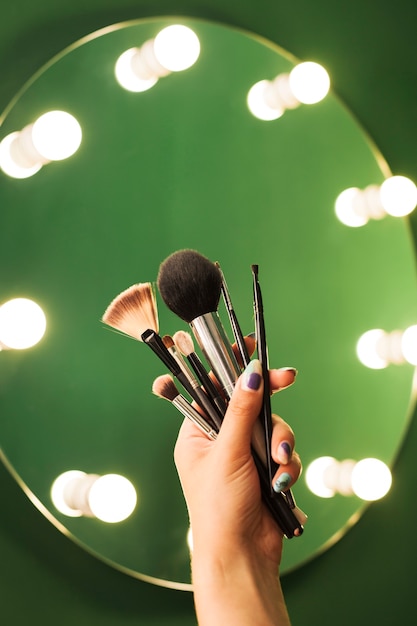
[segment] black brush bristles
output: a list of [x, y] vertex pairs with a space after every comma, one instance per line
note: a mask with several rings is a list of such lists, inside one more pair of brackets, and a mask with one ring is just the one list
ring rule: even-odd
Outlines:
[[221, 294], [222, 276], [215, 264], [197, 251], [187, 249], [173, 253], [160, 265], [157, 281], [157, 285], [162, 298], [170, 310], [188, 323], [205, 314], [217, 311]]
[[102, 317], [102, 321], [113, 328], [142, 342], [141, 335], [148, 329], [158, 332], [158, 324], [157, 308], [154, 290], [152, 284], [148, 282], [133, 285], [115, 297], [106, 310]]

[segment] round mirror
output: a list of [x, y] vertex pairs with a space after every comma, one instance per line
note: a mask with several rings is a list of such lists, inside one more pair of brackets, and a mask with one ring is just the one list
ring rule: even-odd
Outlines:
[[[99, 321], [110, 300], [133, 283], [155, 281], [160, 263], [175, 250], [193, 248], [222, 265], [243, 332], [253, 332], [251, 263], [259, 264], [271, 365], [298, 367], [297, 384], [272, 398], [273, 409], [293, 426], [304, 465], [325, 454], [340, 460], [377, 457], [390, 465], [399, 447], [409, 418], [413, 367], [404, 363], [377, 370], [364, 368], [355, 355], [356, 340], [369, 328], [402, 329], [415, 322], [416, 300], [413, 247], [406, 219], [385, 218], [355, 229], [342, 225], [334, 215], [335, 198], [346, 188], [381, 184], [390, 171], [355, 120], [332, 93], [319, 103], [288, 108], [277, 120], [263, 121], [250, 113], [246, 98], [253, 84], [289, 73], [298, 61], [274, 46], [247, 33], [213, 23], [181, 19], [198, 37], [201, 52], [190, 68], [166, 72], [146, 91], [129, 91], [116, 82], [115, 65], [121, 55], [132, 48], [140, 48], [177, 19], [154, 19], [117, 25], [89, 36], [52, 60], [24, 87], [3, 115], [2, 138], [33, 123], [44, 113], [55, 109], [72, 114], [82, 128], [82, 144], [72, 157], [44, 164], [35, 175], [21, 180], [1, 174], [0, 199], [3, 215], [1, 302], [17, 297], [33, 298], [44, 310], [48, 324], [42, 342], [27, 350], [3, 350], [0, 359], [1, 412], [0, 441], [4, 460], [37, 507], [66, 534], [100, 558], [132, 574], [161, 585], [190, 588], [187, 512], [171, 455], [181, 418], [172, 406], [151, 394], [153, 379], [166, 371], [147, 347], [109, 330]], [[55, 478], [73, 469], [91, 475], [118, 474], [130, 480], [138, 502], [127, 520], [111, 523], [89, 516], [70, 517], [58, 511], [50, 497]], [[292, 570], [330, 545], [358, 518], [364, 503], [355, 497], [318, 498], [309, 491], [302, 476], [294, 490], [298, 504], [310, 516], [303, 536], [287, 541], [282, 571]], [[186, 328], [157, 298], [161, 335]]]

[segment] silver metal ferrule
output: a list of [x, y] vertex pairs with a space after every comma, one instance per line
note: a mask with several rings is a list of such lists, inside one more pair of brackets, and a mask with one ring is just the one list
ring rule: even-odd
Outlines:
[[236, 382], [241, 373], [241, 371], [229, 340], [223, 327], [221, 321], [217, 312], [211, 312], [198, 317], [193, 320], [190, 325], [200, 349], [202, 350], [216, 377], [222, 386], [226, 396], [230, 399]]
[[175, 397], [172, 403], [185, 417], [189, 419], [205, 434], [211, 439], [214, 440], [217, 438], [217, 434], [204, 418], [200, 414], [188, 401], [188, 400], [180, 394]]

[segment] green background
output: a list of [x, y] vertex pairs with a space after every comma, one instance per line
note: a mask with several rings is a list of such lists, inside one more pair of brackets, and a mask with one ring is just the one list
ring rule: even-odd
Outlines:
[[[59, 5], [43, 2], [35, 6], [27, 2], [16, 2], [3, 8], [0, 43], [3, 73], [0, 95], [0, 109], [4, 108], [26, 79], [54, 54], [83, 35], [113, 22], [161, 14], [184, 14], [213, 19], [242, 27], [268, 37], [297, 56], [322, 62], [331, 73], [334, 91], [347, 103], [381, 150], [394, 173], [401, 173], [417, 180], [415, 111], [416, 97], [413, 37], [416, 10], [411, 2], [374, 4], [369, 1], [343, 7], [322, 1], [314, 3], [296, 2], [288, 6], [275, 2], [239, 3], [238, 8], [224, 8], [220, 2], [144, 3], [115, 3], [117, 2]], [[116, 624], [195, 624], [190, 594], [158, 588], [133, 580], [95, 560], [61, 535], [35, 510], [5, 470], [1, 468], [2, 503], [0, 521], [1, 588], [2, 614], [7, 624], [43, 623]], [[366, 623], [373, 619], [381, 624], [411, 623], [414, 556], [417, 542], [413, 537], [414, 451], [417, 444], [414, 421], [395, 469], [395, 488], [386, 499], [371, 506], [360, 521], [338, 545], [299, 571], [285, 577], [284, 586], [294, 625], [309, 623], [331, 624]]]

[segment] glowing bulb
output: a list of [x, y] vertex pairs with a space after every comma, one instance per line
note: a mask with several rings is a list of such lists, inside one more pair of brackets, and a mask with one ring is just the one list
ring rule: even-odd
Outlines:
[[371, 501], [380, 499], [388, 493], [392, 483], [392, 478], [391, 473], [386, 464], [379, 460], [374, 458], [367, 458], [357, 462], [352, 471], [351, 479], [353, 492], [360, 498], [367, 501]]
[[270, 107], [267, 103], [265, 97], [265, 92], [270, 84], [268, 80], [263, 80], [254, 84], [249, 91], [247, 97], [247, 106], [252, 114], [259, 119], [266, 121], [271, 121], [277, 119], [283, 115], [285, 109], [281, 108]]
[[32, 132], [32, 141], [35, 148], [40, 155], [49, 160], [60, 160], [68, 158], [76, 152], [80, 145], [82, 137], [81, 127], [76, 119], [68, 113], [63, 111], [51, 111], [39, 117], [33, 125]]
[[412, 364], [417, 366], [417, 325], [413, 325], [406, 329], [403, 333], [401, 339], [401, 351], [406, 361]]
[[325, 498], [332, 498], [335, 494], [335, 489], [326, 480], [326, 473], [330, 472], [339, 465], [335, 458], [328, 456], [316, 458], [306, 469], [305, 478], [307, 485], [311, 492], [320, 497]]
[[289, 76], [290, 88], [297, 99], [304, 104], [311, 104], [316, 103], [323, 99], [328, 93], [330, 86], [330, 79], [326, 70], [319, 64], [312, 62], [301, 63], [294, 67]]
[[0, 167], [5, 174], [11, 177], [21, 179], [27, 178], [38, 172], [42, 166], [41, 162], [31, 164], [26, 167], [21, 164], [17, 163], [13, 157], [12, 150], [13, 143], [19, 138], [19, 132], [13, 132], [5, 137], [0, 144]]
[[351, 227], [359, 227], [365, 225], [368, 220], [361, 201], [362, 197], [361, 191], [357, 188], [348, 188], [340, 193], [336, 200], [335, 207], [335, 213], [339, 220], [344, 224]]
[[154, 41], [154, 51], [157, 61], [165, 68], [173, 72], [185, 70], [192, 66], [198, 58], [200, 53], [200, 43], [196, 34], [188, 27], [181, 25], [171, 25], [159, 32]]
[[119, 522], [127, 518], [134, 511], [137, 501], [137, 497], [136, 492], [131, 482], [124, 477], [116, 474], [110, 474], [99, 477], [93, 484], [89, 492], [88, 499], [89, 505], [93, 514], [99, 519], [106, 522], [111, 523]]
[[388, 366], [389, 363], [384, 353], [385, 347], [384, 345], [387, 335], [382, 329], [373, 329], [364, 333], [359, 339], [356, 346], [356, 352], [359, 359], [365, 366], [374, 369], [382, 369]]
[[7, 348], [14, 349], [25, 349], [33, 346], [41, 340], [46, 330], [46, 318], [40, 306], [31, 300], [24, 298], [17, 298], [4, 303], [0, 308], [0, 344]]
[[50, 494], [53, 504], [57, 510], [67, 516], [74, 517], [79, 517], [83, 515], [83, 511], [69, 506], [68, 502], [65, 496], [66, 489], [71, 486], [74, 482], [78, 481], [86, 476], [85, 472], [77, 470], [70, 470], [62, 474], [53, 482]]
[[156, 84], [158, 80], [158, 76], [145, 77], [140, 77], [136, 70], [135, 72], [134, 63], [140, 56], [140, 49], [136, 48], [132, 48], [125, 51], [118, 59], [115, 66], [115, 76], [120, 85], [127, 90], [135, 93], [146, 91]]
[[388, 215], [399, 217], [409, 214], [417, 206], [417, 189], [415, 184], [409, 179], [403, 176], [394, 176], [385, 180], [380, 187], [380, 196], [382, 205]]

